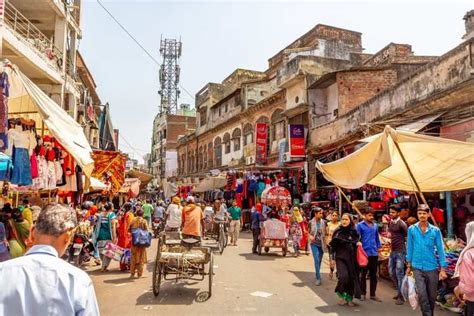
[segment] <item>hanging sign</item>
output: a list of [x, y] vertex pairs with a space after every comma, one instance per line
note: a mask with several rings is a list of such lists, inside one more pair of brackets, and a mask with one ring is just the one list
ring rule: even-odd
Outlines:
[[256, 126], [256, 163], [259, 164], [265, 164], [267, 159], [267, 124], [263, 123], [257, 123]]
[[289, 142], [290, 156], [293, 157], [305, 157], [305, 134], [304, 125], [298, 124], [294, 124], [296, 125], [289, 125]]

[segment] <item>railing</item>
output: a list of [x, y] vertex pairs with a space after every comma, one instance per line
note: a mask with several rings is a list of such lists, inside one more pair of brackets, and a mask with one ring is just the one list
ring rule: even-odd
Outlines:
[[63, 60], [63, 55], [45, 35], [32, 23], [11, 4], [7, 1], [5, 5], [5, 16], [4, 18], [6, 27], [10, 29], [18, 38], [32, 48], [56, 70], [61, 72]]

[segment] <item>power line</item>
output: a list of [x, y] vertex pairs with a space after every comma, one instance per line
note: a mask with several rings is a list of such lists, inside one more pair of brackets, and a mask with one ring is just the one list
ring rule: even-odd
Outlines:
[[[160, 67], [161, 63], [141, 44], [125, 27], [124, 25], [120, 23], [116, 17], [104, 6], [100, 0], [97, 0], [97, 2], [103, 9], [117, 24], [137, 45], [141, 48], [154, 63]], [[179, 85], [191, 98], [195, 97], [186, 89], [180, 84]]]

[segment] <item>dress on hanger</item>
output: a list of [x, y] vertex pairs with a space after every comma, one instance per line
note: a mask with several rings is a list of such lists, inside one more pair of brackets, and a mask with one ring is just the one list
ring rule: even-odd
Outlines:
[[33, 150], [33, 146], [31, 146], [29, 131], [22, 131], [21, 126], [17, 127], [8, 131], [8, 147], [7, 152], [13, 159], [13, 167], [11, 183], [21, 186], [27, 186], [32, 185], [32, 181], [31, 164], [30, 157]]

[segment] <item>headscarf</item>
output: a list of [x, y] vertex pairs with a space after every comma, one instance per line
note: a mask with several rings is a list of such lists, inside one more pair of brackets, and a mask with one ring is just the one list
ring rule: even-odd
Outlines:
[[255, 207], [255, 209], [256, 209], [258, 213], [262, 213], [262, 205], [261, 203], [257, 203]]
[[295, 220], [298, 224], [299, 223], [303, 222], [303, 218], [298, 208], [299, 207], [294, 207], [293, 210], [293, 215], [292, 215], [294, 222]]
[[462, 251], [460, 255], [455, 268], [455, 272], [453, 277], [459, 277], [459, 272], [460, 266], [463, 260], [463, 256], [469, 249], [474, 248], [474, 221], [470, 221], [472, 222], [467, 223], [465, 230], [466, 238], [466, 245], [464, 249]]
[[174, 204], [178, 204], [179, 206], [180, 202], [180, 198], [176, 196], [174, 197], [173, 197], [172, 201]]

